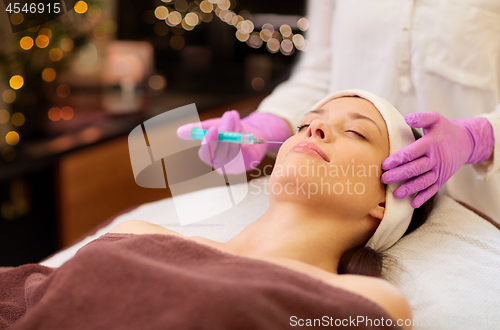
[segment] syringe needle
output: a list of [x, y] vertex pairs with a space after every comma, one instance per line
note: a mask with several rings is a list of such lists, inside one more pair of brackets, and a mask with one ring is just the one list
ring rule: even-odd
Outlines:
[[273, 143], [277, 143], [281, 144], [284, 142], [274, 141], [267, 141], [259, 139], [254, 139], [253, 144], [258, 144]]

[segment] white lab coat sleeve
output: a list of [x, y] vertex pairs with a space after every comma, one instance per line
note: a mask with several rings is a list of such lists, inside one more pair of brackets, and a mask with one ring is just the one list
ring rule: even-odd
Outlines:
[[331, 71], [331, 32], [334, 0], [309, 0], [307, 7], [307, 17], [310, 23], [310, 26], [306, 33], [307, 49], [301, 56], [298, 62], [295, 66], [289, 79], [276, 87], [272, 94], [265, 98], [258, 107], [256, 111], [261, 112], [271, 113], [287, 120], [291, 124], [292, 129], [296, 127], [306, 112], [312, 110], [312, 106], [325, 96], [329, 90]]
[[496, 173], [500, 170], [500, 104], [496, 106], [494, 111], [490, 113], [481, 115], [479, 116], [485, 118], [489, 121], [492, 126], [494, 135], [495, 143], [493, 150], [493, 159], [488, 161], [484, 161], [473, 165], [478, 174], [478, 177], [481, 179], [486, 180], [492, 175]]

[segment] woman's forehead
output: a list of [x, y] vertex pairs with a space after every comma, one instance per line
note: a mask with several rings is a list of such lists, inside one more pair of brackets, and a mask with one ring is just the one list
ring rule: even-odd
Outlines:
[[382, 116], [378, 109], [369, 101], [363, 98], [350, 96], [351, 97], [342, 97], [334, 99], [324, 104], [319, 110], [323, 110], [324, 113], [350, 113], [355, 112], [369, 117], [378, 123], [385, 126], [385, 121]]

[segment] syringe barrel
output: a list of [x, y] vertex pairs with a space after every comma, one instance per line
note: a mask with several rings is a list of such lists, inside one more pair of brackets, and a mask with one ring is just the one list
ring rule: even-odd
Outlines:
[[[218, 131], [218, 141], [225, 142], [237, 143], [242, 144], [253, 144], [254, 138], [254, 134], [250, 133], [230, 132]], [[203, 139], [204, 135], [205, 135], [207, 130], [203, 130], [198, 128], [192, 128], [190, 136], [194, 140], [199, 140]]]

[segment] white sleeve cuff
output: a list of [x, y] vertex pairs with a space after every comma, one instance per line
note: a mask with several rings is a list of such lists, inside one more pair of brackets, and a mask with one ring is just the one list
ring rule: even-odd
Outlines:
[[473, 166], [477, 173], [479, 179], [486, 180], [492, 175], [496, 173], [500, 170], [500, 104], [496, 106], [494, 111], [490, 113], [481, 115], [478, 117], [483, 117], [487, 119], [492, 126], [494, 134], [495, 144], [493, 148], [493, 159], [484, 161], [473, 165]]

